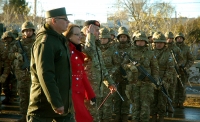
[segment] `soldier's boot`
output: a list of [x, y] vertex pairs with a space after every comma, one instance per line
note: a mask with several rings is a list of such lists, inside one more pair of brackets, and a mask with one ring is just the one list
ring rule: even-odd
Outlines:
[[5, 98], [6, 99], [2, 100], [2, 104], [9, 105], [10, 104], [10, 100], [9, 97], [5, 97]]
[[113, 122], [121, 122], [121, 116], [119, 115], [115, 115]]
[[22, 117], [16, 122], [27, 122], [26, 119], [26, 115], [23, 114]]
[[166, 110], [170, 113], [174, 113], [174, 110], [171, 109], [173, 108], [168, 106], [168, 110]]
[[159, 116], [158, 122], [164, 122], [164, 116]]
[[122, 122], [127, 122], [129, 117], [128, 114], [123, 114], [122, 117]]
[[153, 115], [152, 116], [151, 122], [157, 122], [157, 114], [155, 114]]
[[179, 106], [182, 110], [183, 109], [185, 108], [182, 102], [181, 104], [180, 102]]

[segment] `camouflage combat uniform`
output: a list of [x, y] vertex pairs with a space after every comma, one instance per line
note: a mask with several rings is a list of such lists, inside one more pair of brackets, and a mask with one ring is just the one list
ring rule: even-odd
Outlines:
[[[137, 76], [136, 80], [133, 80], [132, 87], [132, 94], [131, 98], [133, 102], [131, 103], [133, 104], [132, 111], [132, 118], [133, 122], [138, 122], [140, 121], [145, 122], [149, 122], [150, 110], [150, 105], [152, 102], [154, 97], [153, 92], [154, 94], [154, 89], [152, 85], [152, 83], [147, 77], [143, 77], [143, 76], [139, 70], [137, 74], [135, 71], [136, 78]], [[132, 49], [130, 55], [130, 57], [139, 63], [139, 65], [143, 66], [146, 71], [153, 77], [156, 79], [158, 79], [159, 72], [158, 71], [158, 65], [157, 60], [153, 52], [154, 51], [151, 51], [147, 45], [147, 38], [144, 32], [138, 31], [134, 33], [135, 38], [134, 41], [135, 45]], [[146, 42], [145, 46], [139, 46], [135, 43], [139, 40], [144, 41]]]
[[[30, 37], [23, 36], [21, 40], [16, 42], [15, 45], [14, 44], [11, 50], [13, 51], [9, 54], [9, 58], [14, 61], [13, 62], [15, 73], [18, 83], [17, 85], [19, 98], [20, 98], [20, 113], [24, 116], [26, 116], [27, 112], [27, 109], [29, 104], [30, 88], [31, 82], [31, 78], [29, 70], [29, 65], [28, 67], [24, 67], [22, 66], [26, 64], [24, 63], [28, 63], [30, 66], [29, 62], [25, 62], [25, 57], [23, 57], [23, 54], [26, 53], [27, 55], [27, 60], [30, 61], [31, 57], [31, 48], [35, 40], [35, 34], [33, 33], [33, 35]], [[22, 32], [26, 29], [33, 29], [33, 31], [34, 33], [34, 25], [30, 22], [27, 21], [22, 24]], [[21, 43], [22, 47], [21, 49], [19, 42]], [[24, 52], [22, 51], [24, 50]], [[23, 47], [23, 50], [22, 49]]]
[[[120, 58], [119, 59], [119, 64], [117, 65], [121, 65], [119, 69], [118, 69], [114, 75], [115, 75], [116, 83], [118, 84], [117, 88], [119, 93], [120, 93], [124, 100], [124, 102], [116, 92], [114, 95], [114, 113], [115, 115], [114, 122], [126, 122], [128, 121], [128, 117], [130, 108], [130, 102], [127, 97], [125, 93], [126, 86], [128, 83], [128, 79], [125, 77], [123, 76], [127, 75], [128, 72], [127, 72], [124, 74], [123, 75], [124, 69], [125, 70], [123, 65], [128, 61], [126, 60], [124, 60], [123, 55], [124, 53], [128, 53], [129, 54], [131, 50], [131, 46], [130, 37], [128, 33], [128, 30], [124, 27], [120, 27], [118, 30], [118, 34], [117, 38], [119, 42], [119, 43], [116, 47], [118, 52], [116, 52], [116, 56], [117, 54]], [[120, 40], [120, 36], [124, 36], [124, 34], [127, 38], [128, 39], [124, 41]]]
[[[1, 57], [1, 62], [3, 67], [1, 67], [2, 71], [1, 77], [0, 79], [2, 80], [3, 77], [3, 81], [0, 81], [4, 84], [2, 84], [4, 89], [3, 91], [5, 95], [5, 99], [1, 102], [4, 104], [9, 104], [13, 102], [13, 97], [17, 95], [16, 88], [16, 83], [17, 85], [16, 79], [13, 73], [12, 66], [12, 62], [9, 58], [8, 60], [8, 54], [10, 53], [11, 47], [15, 44], [15, 40], [13, 34], [11, 32], [7, 31], [3, 34], [2, 38], [3, 42], [3, 44], [1, 44], [1, 50], [2, 48]], [[12, 40], [7, 40], [9, 38]]]
[[94, 92], [95, 92], [96, 96], [96, 102], [95, 106], [90, 105], [89, 101], [86, 101], [86, 105], [92, 116], [93, 116], [94, 122], [99, 122], [102, 117], [97, 109], [98, 107], [101, 103], [103, 99], [103, 85], [105, 84], [102, 84], [103, 80], [104, 80], [108, 81], [105, 83], [107, 87], [110, 85], [114, 84], [114, 82], [109, 75], [104, 63], [103, 56], [102, 58], [102, 53], [99, 47], [98, 46], [99, 41], [96, 41], [96, 39], [94, 35], [90, 33], [91, 34], [88, 34], [85, 42], [85, 46], [83, 50], [87, 57], [85, 60], [85, 69], [88, 76], [88, 79], [90, 82]]
[[[155, 32], [153, 36], [153, 38], [155, 45], [154, 53], [158, 61], [159, 69], [159, 78], [160, 78], [162, 83], [166, 90], [167, 91], [169, 87], [169, 84], [171, 84], [172, 80], [171, 81], [173, 71], [174, 69], [174, 64], [170, 51], [166, 46], [166, 39], [164, 35], [160, 32]], [[153, 118], [152, 122], [156, 122], [157, 114], [159, 115], [159, 121], [157, 122], [163, 122], [166, 110], [167, 99], [159, 89], [158, 90], [154, 90], [154, 99], [151, 110]], [[165, 44], [163, 48], [161, 49], [157, 49], [156, 46], [157, 43], [163, 43]]]
[[[175, 42], [177, 43], [176, 44], [181, 50], [181, 52], [183, 56], [183, 62], [182, 66], [186, 71], [191, 67], [194, 62], [194, 59], [191, 53], [189, 46], [188, 46], [185, 44], [184, 43], [185, 38], [183, 34], [182, 33], [178, 33], [175, 38], [176, 42], [177, 41], [178, 36], [183, 38], [183, 42], [181, 43]], [[181, 70], [180, 69], [181, 79], [183, 84], [183, 88], [180, 82], [177, 82], [177, 85], [175, 95], [175, 105], [176, 103], [175, 107], [178, 106], [181, 108], [184, 108], [183, 104], [186, 98], [186, 91], [185, 91], [187, 80], [188, 82], [188, 76]]]
[[[109, 74], [114, 81], [116, 80], [114, 75], [117, 69], [118, 69], [118, 65], [116, 64], [119, 64], [118, 60], [119, 58], [117, 54], [116, 56], [116, 52], [117, 52], [111, 41], [109, 30], [105, 28], [103, 28], [99, 30], [100, 34], [100, 41], [102, 37], [103, 38], [105, 39], [105, 38], [109, 40], [106, 44], [100, 44], [99, 46], [102, 52], [102, 56], [105, 64], [106, 69], [107, 69]], [[101, 109], [100, 108], [102, 118], [101, 118], [103, 122], [110, 122], [112, 118], [113, 104], [113, 99], [112, 94], [106, 101]], [[105, 98], [110, 91], [104, 84], [103, 87], [103, 98]]]
[[[178, 65], [177, 67], [181, 65], [183, 62], [183, 58], [180, 48], [176, 46], [177, 45], [173, 42], [169, 43], [167, 43], [167, 46], [169, 50], [171, 53], [172, 54], [171, 50], [172, 52], [173, 50], [173, 53], [177, 60]], [[169, 85], [169, 89], [168, 90], [169, 96], [172, 100], [172, 101], [174, 105], [175, 93], [177, 82], [177, 76], [175, 68], [175, 65], [174, 68], [172, 75], [173, 75], [172, 81]], [[172, 32], [166, 32], [165, 35], [166, 39], [170, 38], [174, 38], [174, 36]], [[168, 112], [172, 112], [170, 108], [168, 106]], [[173, 59], [174, 61], [174, 58]]]

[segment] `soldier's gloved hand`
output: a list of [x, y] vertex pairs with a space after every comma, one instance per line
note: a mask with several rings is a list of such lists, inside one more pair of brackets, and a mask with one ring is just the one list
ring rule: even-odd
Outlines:
[[91, 106], [92, 105], [96, 104], [96, 97], [92, 98], [90, 101]]
[[22, 54], [21, 54], [17, 52], [16, 54], [15, 52], [15, 56], [19, 61], [23, 61], [23, 57]]
[[6, 80], [8, 75], [4, 74], [3, 73], [0, 77], [0, 83], [5, 83]]

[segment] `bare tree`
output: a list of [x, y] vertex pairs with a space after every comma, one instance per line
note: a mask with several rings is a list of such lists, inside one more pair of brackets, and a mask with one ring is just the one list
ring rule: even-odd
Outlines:
[[[146, 32], [153, 31], [166, 31], [166, 29], [170, 30], [172, 26], [170, 23], [170, 19], [174, 11], [174, 7], [169, 3], [162, 2], [160, 3], [150, 3], [150, 0], [117, 0], [116, 3], [117, 6], [120, 7], [120, 10], [128, 12], [127, 13], [128, 19], [125, 19], [129, 21], [131, 30], [133, 31], [138, 30], [142, 30]], [[119, 16], [118, 18], [120, 18]], [[122, 16], [121, 18], [123, 18]]]

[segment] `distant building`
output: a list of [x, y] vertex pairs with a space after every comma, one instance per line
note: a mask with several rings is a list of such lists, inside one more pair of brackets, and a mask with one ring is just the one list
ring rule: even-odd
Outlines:
[[74, 24], [75, 24], [81, 27], [82, 28], [84, 24], [85, 20], [74, 20]]

